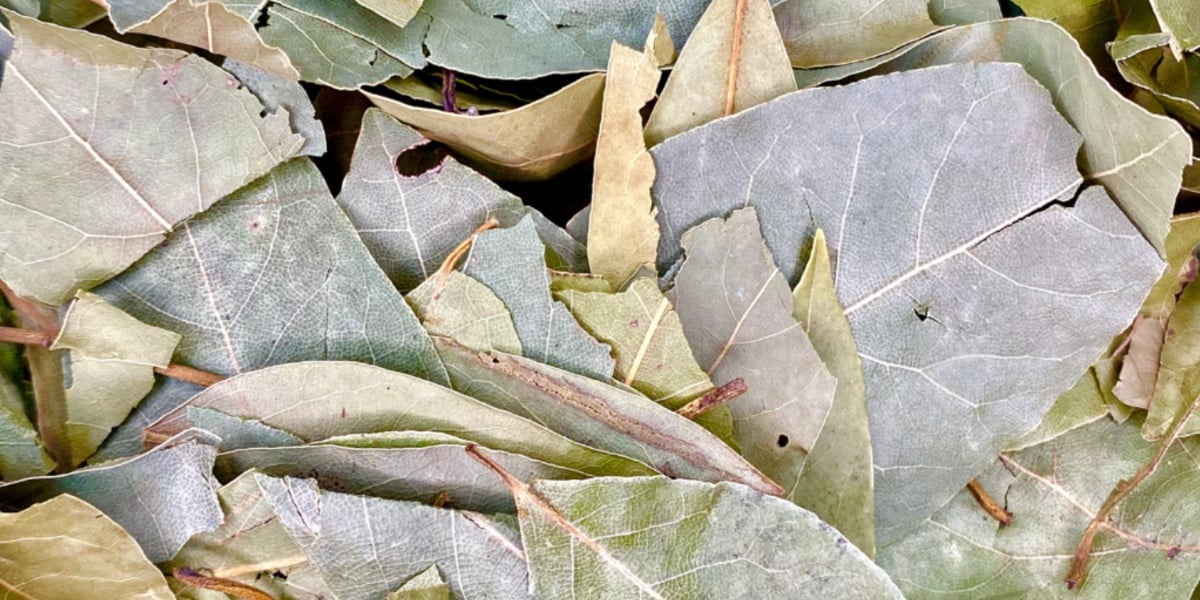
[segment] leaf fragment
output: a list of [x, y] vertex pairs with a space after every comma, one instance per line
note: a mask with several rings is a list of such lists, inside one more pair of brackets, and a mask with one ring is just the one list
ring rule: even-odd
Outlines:
[[473, 350], [480, 351], [495, 350], [512, 354], [521, 354], [522, 347], [510, 313], [505, 305], [493, 292], [480, 282], [458, 271], [451, 271], [442, 285], [438, 274], [431, 277], [405, 297], [430, 335], [448, 337]]
[[0, 373], [0, 447], [5, 448], [0, 454], [0, 481], [11, 481], [31, 476], [44, 475], [55, 468], [55, 463], [45, 451], [34, 427], [25, 412], [22, 396], [16, 384], [10, 380], [6, 374]]
[[788, 0], [775, 8], [775, 18], [778, 22], [792, 65], [798, 68], [810, 68], [851, 63], [880, 55], [926, 35], [938, 28], [931, 19], [928, 0], [896, 0], [880, 3], [874, 0]]

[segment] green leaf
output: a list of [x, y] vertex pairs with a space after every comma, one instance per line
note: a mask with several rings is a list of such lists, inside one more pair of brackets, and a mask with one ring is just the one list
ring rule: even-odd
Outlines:
[[309, 443], [341, 435], [395, 431], [429, 431], [446, 433], [495, 449], [523, 455], [548, 463], [596, 475], [645, 475], [649, 468], [632, 460], [610, 454], [571, 441], [535, 423], [424, 380], [372, 366], [346, 362], [311, 362], [287, 364], [254, 371], [220, 382], [190, 399], [187, 403], [146, 428], [148, 432], [169, 435], [194, 425], [189, 421], [193, 408], [207, 408], [245, 419], [255, 419], [272, 428], [284, 430]]
[[286, 529], [338, 598], [381, 598], [433, 564], [445, 573], [454, 597], [505, 598], [529, 598], [525, 556], [519, 545], [518, 532], [504, 521], [476, 513], [432, 507], [426, 505], [322, 491], [311, 480], [258, 476], [257, 482]]
[[442, 578], [435, 566], [431, 566], [429, 569], [415, 576], [398, 589], [387, 596], [387, 600], [451, 600], [450, 587]]
[[551, 297], [549, 273], [543, 258], [544, 249], [537, 236], [532, 219], [527, 216], [512, 228], [487, 231], [477, 235], [464, 265], [464, 272], [489, 288], [509, 308], [525, 357], [595, 378], [606, 379], [612, 376], [614, 367], [609, 348], [593, 339], [575, 320], [565, 306]]
[[762, 242], [754, 209], [735, 211], [728, 221], [713, 219], [694, 228], [683, 237], [687, 256], [675, 280], [674, 296], [681, 325], [699, 364], [718, 385], [742, 377], [749, 390], [727, 404], [733, 416], [734, 436], [747, 460], [781, 486], [787, 499], [795, 499], [803, 466], [824, 424], [834, 398], [836, 383], [792, 314], [793, 295]]
[[35, 505], [19, 513], [0, 513], [0, 587], [7, 597], [29, 600], [49, 600], [59, 598], [137, 598], [145, 600], [170, 600], [174, 598], [163, 576], [146, 557], [133, 539], [116, 523], [88, 503], [67, 494]]
[[[257, 116], [263, 106], [248, 92], [234, 90], [236, 79], [199, 57], [177, 51], [134, 48], [99, 36], [9, 15], [9, 29], [16, 40], [0, 92], [0, 114], [22, 114], [22, 118], [0, 120], [0, 184], [6, 202], [0, 203], [0, 221], [7, 225], [0, 233], [0, 277], [20, 295], [54, 305], [66, 300], [78, 289], [90, 287], [115, 275], [159, 243], [177, 224], [297, 153], [304, 140], [290, 132], [285, 114]], [[187, 139], [189, 143], [163, 143], [168, 139]]]
[[1150, 93], [1157, 102], [1168, 112], [1192, 127], [1200, 126], [1200, 92], [1192, 83], [1192, 74], [1200, 65], [1200, 56], [1194, 53], [1187, 53], [1178, 58], [1169, 46], [1171, 38], [1161, 32], [1148, 7], [1139, 4], [1140, 12], [1135, 12], [1122, 24], [1121, 34], [1111, 47], [1112, 56], [1122, 77], [1127, 81]]
[[[563, 302], [586, 330], [598, 340], [611, 346], [616, 365], [614, 377], [671, 410], [677, 410], [714, 388], [712, 381], [695, 360], [676, 312], [652, 279], [641, 278], [633, 281], [625, 291], [615, 294], [604, 291], [590, 292], [569, 289], [556, 293], [555, 297]], [[720, 406], [698, 416], [695, 421], [723, 440], [732, 440], [732, 416], [728, 407]]]
[[875, 555], [873, 469], [863, 369], [849, 323], [839, 303], [833, 282], [829, 256], [823, 232], [818, 230], [804, 271], [793, 293], [792, 315], [802, 326], [817, 355], [837, 380], [835, 394], [828, 413], [797, 479], [796, 491], [791, 499], [835, 527], [869, 557]]
[[[429, 340], [415, 316], [377, 265], [329, 194], [322, 178], [310, 161], [303, 159], [289, 162], [189, 222], [127, 272], [96, 291], [108, 301], [143, 322], [183, 334], [176, 360], [190, 366], [223, 374], [235, 374], [275, 364], [306, 360], [360, 360], [440, 382], [448, 381]], [[130, 451], [129, 440], [140, 444], [140, 428], [180, 404], [190, 393], [176, 395], [154, 392], [134, 417], [119, 429], [105, 447], [113, 446], [109, 457]]]
[[1072, 35], [1078, 42], [1084, 52], [1100, 71], [1107, 72], [1114, 71], [1113, 59], [1106, 46], [1116, 38], [1118, 28], [1131, 6], [1136, 0], [1014, 0], [1027, 16], [1054, 22]]
[[938, 28], [931, 19], [927, 0], [896, 0], [880, 3], [875, 0], [789, 0], [776, 7], [775, 13], [792, 65], [798, 68], [811, 68], [851, 63], [883, 54], [924, 36]]
[[32, 476], [43, 475], [54, 469], [56, 465], [43, 448], [36, 431], [25, 412], [23, 399], [18, 387], [4, 373], [0, 373], [0, 447], [4, 448], [0, 455], [0, 481], [11, 481]]
[[659, 472], [676, 477], [713, 481], [738, 481], [766, 494], [779, 494], [781, 490], [734, 451], [702, 427], [637, 393], [523, 358], [503, 354], [473, 352], [442, 337], [435, 340], [456, 388], [496, 407], [531, 419], [571, 439], [648, 464]]
[[1149, 0], [1158, 21], [1164, 30], [1171, 35], [1171, 46], [1177, 56], [1184, 50], [1191, 52], [1200, 49], [1200, 4], [1187, 0]]
[[[645, 137], [649, 145], [654, 145], [669, 137], [729, 114], [741, 111], [796, 89], [787, 52], [767, 0], [719, 0], [710, 4], [687, 43], [683, 48], [646, 127]], [[778, 10], [785, 11], [797, 1], [779, 6]]]
[[1090, 369], [1084, 373], [1070, 390], [1058, 397], [1037, 428], [1026, 433], [1009, 445], [1006, 451], [1012, 452], [1047, 442], [1070, 430], [1092, 423], [1108, 415], [1109, 409], [1095, 370]]
[[1129, 496], [1099, 533], [1092, 549], [1088, 579], [1074, 592], [1063, 581], [1083, 530], [1118, 481], [1130, 476], [1156, 452], [1138, 434], [1139, 416], [1121, 426], [1106, 418], [994, 461], [979, 478], [986, 489], [1003, 491], [1006, 507], [1014, 516], [1011, 524], [1002, 528], [985, 514], [966, 489], [915, 531], [894, 544], [880, 549], [878, 560], [908, 597], [955, 599], [1026, 597], [1051, 598], [1187, 598], [1200, 575], [1200, 555], [1195, 552], [1193, 533], [1200, 527], [1200, 511], [1194, 491], [1199, 483], [1193, 457], [1200, 449], [1195, 439], [1174, 444], [1157, 470]]
[[62, 475], [29, 478], [0, 486], [0, 506], [8, 508], [22, 507], [64, 494], [70, 494], [96, 507], [127, 531], [136, 540], [152, 563], [170, 560], [192, 535], [213, 529], [220, 525], [222, 517], [215, 493], [217, 484], [211, 473], [216, 451], [212, 436], [203, 432], [185, 432], [150, 451], [123, 462], [112, 462]]
[[137, 403], [149, 393], [154, 383], [154, 367], [166, 367], [181, 338], [179, 334], [147, 325], [114, 307], [95, 294], [80, 291], [65, 313], [60, 331], [50, 349], [68, 351], [64, 366], [69, 384], [66, 388], [66, 433], [70, 449], [71, 464], [63, 467], [73, 467], [83, 462], [95, 452], [113, 428], [122, 423]]
[[[1162, 266], [1156, 253], [1099, 186], [1089, 187], [1069, 205], [1080, 179], [1074, 165], [1079, 137], [1056, 111], [1044, 89], [1017, 64], [976, 64], [939, 67], [872, 78], [850, 85], [797, 92], [669, 140], [653, 150], [660, 175], [655, 188], [665, 240], [708, 217], [751, 203], [759, 212], [767, 245], [784, 274], [797, 273], [802, 243], [819, 227], [828, 235], [836, 288], [863, 360], [875, 464], [877, 537], [885, 544], [921, 522], [962, 487], [1003, 447], [1038, 424], [1045, 412], [1131, 320]], [[660, 246], [660, 268], [670, 265], [677, 253]], [[683, 290], [676, 306], [688, 330]], [[746, 170], [722, 169], [729, 164], [747, 164]], [[747, 300], [759, 289], [752, 285], [742, 293]], [[896, 104], [896, 97], [912, 97], [912, 103]], [[819, 153], [807, 140], [822, 140]], [[702, 366], [707, 361], [693, 339]]]
[[480, 351], [495, 350], [512, 354], [521, 354], [522, 348], [512, 318], [503, 302], [483, 284], [457, 271], [450, 271], [443, 284], [437, 275], [430, 278], [407, 296], [407, 300], [429, 333], [436, 336], [448, 337], [473, 350]]
[[496, 179], [524, 181], [547, 179], [590, 156], [594, 151], [600, 120], [605, 75], [595, 74], [581, 78], [552, 94], [517, 109], [478, 116], [450, 113], [437, 109], [414, 106], [372, 92], [363, 92], [380, 109], [410, 126], [428, 138], [446, 144], [462, 155], [469, 165]]
[[610, 597], [669, 598], [700, 597], [720, 589], [724, 598], [901, 598], [900, 592], [867, 557], [814, 515], [792, 504], [731, 483], [712, 484], [656, 478], [603, 478], [572, 482], [539, 481], [515, 490], [532, 583], [538, 597], [606, 598]]
[[601, 119], [596, 146], [587, 250], [590, 270], [617, 286], [623, 284], [640, 268], [654, 265], [659, 235], [650, 194], [655, 174], [654, 164], [643, 139], [641, 109], [653, 99], [661, 76], [651, 49], [639, 52], [614, 43], [606, 76]]

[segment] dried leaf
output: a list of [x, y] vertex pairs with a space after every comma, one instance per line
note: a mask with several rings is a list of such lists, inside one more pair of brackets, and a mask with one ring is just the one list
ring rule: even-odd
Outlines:
[[495, 350], [512, 354], [521, 354], [522, 347], [511, 316], [503, 302], [488, 288], [474, 279], [457, 271], [451, 271], [444, 281], [436, 274], [406, 296], [407, 300], [430, 334], [450, 338], [473, 350], [480, 351]]
[[43, 448], [32, 423], [26, 415], [22, 397], [18, 388], [5, 374], [0, 374], [0, 447], [5, 448], [0, 454], [0, 481], [11, 481], [32, 476], [43, 475], [54, 469], [56, 465]]
[[1006, 448], [1006, 452], [1013, 452], [1044, 443], [1076, 428], [1092, 423], [1109, 415], [1109, 408], [1095, 370], [1090, 368], [1077, 381], [1073, 387], [1056, 400], [1037, 428], [1023, 435]]
[[641, 53], [614, 43], [605, 82], [601, 120], [596, 146], [587, 250], [591, 271], [602, 276], [614, 285], [622, 285], [641, 267], [654, 265], [659, 234], [650, 195], [655, 173], [653, 161], [643, 142], [641, 108], [654, 98], [660, 76], [651, 50]]
[[[759, 224], [753, 208], [734, 212], [727, 221], [715, 219], [695, 227], [683, 237], [687, 257], [676, 276], [674, 294], [680, 321], [697, 360], [718, 385], [742, 377], [750, 391], [727, 404], [734, 417], [734, 436], [747, 459], [783, 488], [785, 497], [795, 499], [803, 466], [823, 427], [833, 401], [837, 382], [826, 368], [793, 314], [792, 291], [773, 263], [759, 233]], [[739, 265], [729, 270], [725, 265]]]
[[1140, 315], [1135, 320], [1129, 334], [1129, 347], [1122, 361], [1119, 378], [1112, 391], [1119, 400], [1130, 407], [1145, 409], [1149, 407], [1155, 389], [1160, 359], [1167, 330], [1167, 318], [1146, 318]]
[[435, 566], [431, 566], [429, 569], [413, 577], [400, 588], [387, 596], [387, 600], [451, 600], [451, 593], [449, 585], [442, 579]]
[[403, 27], [415, 16], [423, 3], [423, 0], [354, 0], [359, 4], [387, 19], [397, 26]]
[[931, 19], [927, 0], [893, 0], [881, 3], [876, 0], [788, 0], [775, 8], [775, 16], [793, 67], [810, 68], [851, 63], [883, 54], [924, 36], [938, 28]]
[[792, 500], [835, 527], [869, 557], [875, 555], [875, 535], [873, 470], [863, 370], [849, 323], [839, 303], [832, 278], [829, 255], [823, 232], [818, 230], [804, 271], [793, 293], [793, 317], [800, 323], [817, 354], [837, 381], [835, 394], [827, 417], [800, 471]]
[[1187, 0], [1149, 0], [1154, 13], [1163, 29], [1171, 35], [1171, 45], [1177, 55], [1182, 51], [1187, 51], [1191, 52], [1200, 49], [1200, 4]]
[[[0, 120], [0, 187], [5, 197], [0, 206], [0, 277], [19, 294], [54, 305], [66, 300], [78, 289], [92, 286], [115, 275], [163, 240], [175, 225], [295, 154], [304, 140], [290, 132], [285, 114], [257, 116], [262, 106], [249, 92], [233, 90], [237, 83], [230, 75], [198, 57], [173, 50], [139, 49], [84, 32], [64, 29], [10, 14], [8, 29], [16, 40], [0, 92], [0, 114], [22, 114], [22, 118]], [[169, 138], [189, 139], [191, 143], [162, 143]]]
[[718, 0], [710, 4], [692, 36], [684, 47], [646, 127], [645, 137], [649, 145], [655, 145], [667, 138], [721, 117], [741, 111], [796, 89], [788, 57], [767, 0]]
[[163, 576], [146, 557], [133, 539], [119, 525], [85, 502], [69, 495], [62, 495], [33, 506], [19, 513], [0, 513], [0, 588], [6, 591], [5, 596], [22, 599], [85, 598], [137, 598], [141, 600], [170, 600], [174, 598]]
[[[1142, 434], [1147, 440], [1158, 440], [1165, 434], [1174, 420], [1195, 397], [1200, 394], [1200, 380], [1197, 376], [1200, 371], [1200, 286], [1188, 285], [1179, 297], [1178, 302], [1166, 325], [1166, 333], [1162, 344], [1153, 396], [1150, 400]], [[1200, 432], [1200, 418], [1191, 417], [1180, 432], [1179, 437], [1195, 435]]]
[[176, 333], [147, 325], [114, 307], [95, 294], [80, 292], [63, 317], [62, 328], [50, 349], [68, 351], [64, 369], [68, 372], [70, 384], [66, 388], [66, 428], [71, 460], [67, 467], [77, 466], [93, 454], [114, 427], [122, 423], [137, 403], [149, 393], [154, 383], [154, 367], [166, 367], [182, 337]]
[[292, 129], [304, 137], [305, 143], [298, 153], [302, 156], [320, 156], [326, 153], [327, 147], [323, 124], [316, 117], [316, 111], [304, 88], [297, 82], [263, 70], [251, 64], [228, 58], [221, 64], [223, 68], [231, 73], [260, 100], [271, 114], [282, 108], [286, 111]]
[[940, 26], [957, 25], [963, 25], [998, 20], [1003, 17], [999, 3], [995, 0], [929, 0], [929, 13], [933, 22]]

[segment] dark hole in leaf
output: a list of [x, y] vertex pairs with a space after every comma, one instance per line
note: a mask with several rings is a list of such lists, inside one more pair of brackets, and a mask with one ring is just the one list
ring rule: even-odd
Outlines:
[[493, 17], [492, 18], [500, 20], [505, 20], [507, 19], [507, 15], [503, 14], [495, 14], [491, 16]]
[[270, 11], [276, 3], [268, 1], [262, 8], [254, 24], [254, 27], [257, 31], [269, 26], [270, 15]]
[[261, 118], [265, 118], [268, 114], [268, 110], [264, 107], [263, 109], [259, 111], [259, 115], [257, 115]]
[[446, 147], [428, 140], [424, 140], [400, 152], [395, 163], [395, 168], [400, 175], [406, 177], [417, 177], [427, 173], [439, 171], [449, 156], [449, 152]]
[[163, 79], [161, 83], [164, 86], [168, 85], [169, 81], [168, 79]]
[[369, 66], [374, 66], [379, 58], [379, 53], [378, 49], [373, 50], [372, 58], [368, 62]]
[[492, 363], [495, 364], [499, 364], [500, 362], [498, 358], [494, 357], [492, 359]]
[[929, 307], [921, 305], [914, 307], [913, 311], [916, 316], [922, 322], [926, 321], [929, 317]]
[[555, 26], [556, 30], [560, 30], [572, 27], [572, 25], [559, 23], [560, 24], [555, 24]]
[[777, 444], [780, 448], [786, 448], [790, 441], [787, 435], [782, 434], [778, 435]]

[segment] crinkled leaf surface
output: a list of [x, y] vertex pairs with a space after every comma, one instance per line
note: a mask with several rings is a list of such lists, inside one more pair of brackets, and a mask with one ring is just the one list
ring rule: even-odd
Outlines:
[[[748, 201], [759, 211], [766, 241], [783, 273], [796, 273], [801, 243], [819, 226], [828, 235], [836, 289], [850, 321], [864, 363], [876, 474], [877, 533], [884, 544], [933, 513], [1010, 441], [1036, 425], [1048, 407], [1127, 324], [1162, 267], [1156, 254], [1101, 189], [1093, 185], [1072, 206], [1053, 203], [1069, 197], [1080, 179], [1073, 166], [1079, 138], [1055, 111], [1046, 92], [1017, 65], [980, 64], [942, 67], [873, 78], [846, 87], [801, 91], [682, 135], [653, 149], [661, 176], [655, 187], [666, 241], [706, 214], [721, 214]], [[704, 177], [718, 165], [741, 165], [723, 178]], [[668, 244], [660, 248], [660, 266], [670, 264], [675, 253]], [[896, 104], [897, 93], [911, 101]]]
[[44, 600], [74, 598], [125, 598], [141, 600], [170, 600], [174, 598], [163, 576], [146, 557], [135, 541], [118, 524], [84, 501], [69, 495], [62, 495], [30, 507], [19, 513], [0, 513], [0, 589], [6, 590], [4, 596], [24, 600]]
[[[135, 266], [97, 291], [109, 302], [142, 321], [184, 335], [176, 355], [181, 363], [228, 375], [281, 363], [308, 360], [356, 360], [410, 373], [435, 381], [447, 381], [443, 369], [419, 322], [357, 237], [350, 222], [335, 204], [315, 167], [305, 158], [285, 164], [182, 227]], [[181, 396], [154, 392], [131, 421], [119, 428], [116, 437], [140, 437], [140, 428], [178, 405]]]
[[150, 392], [155, 380], [154, 367], [166, 367], [181, 338], [179, 334], [147, 325], [107, 303], [98, 295], [80, 291], [65, 313], [60, 331], [52, 346], [52, 350], [69, 350], [64, 368], [69, 384], [66, 388], [66, 429], [72, 466], [80, 464], [94, 453], [113, 428], [122, 423], [137, 403]]
[[304, 137], [305, 142], [298, 154], [304, 156], [320, 156], [326, 153], [327, 147], [323, 123], [316, 118], [316, 111], [304, 88], [298, 82], [264, 70], [251, 64], [228, 58], [221, 64], [224, 69], [234, 74], [242, 84], [255, 94], [268, 110], [273, 113], [282, 108], [287, 113], [292, 129]]
[[16, 39], [0, 88], [0, 113], [23, 116], [0, 120], [0, 228], [0, 277], [19, 294], [51, 304], [63, 302], [78, 289], [90, 287], [115, 275], [163, 240], [176, 225], [295, 154], [304, 140], [290, 131], [285, 114], [258, 116], [262, 104], [247, 91], [235, 91], [236, 79], [201, 58], [177, 51], [135, 48], [95, 35], [38, 22], [9, 14], [10, 30]]
[[496, 350], [512, 354], [521, 354], [521, 344], [511, 316], [503, 302], [485, 285], [458, 271], [451, 271], [443, 283], [436, 274], [405, 297], [426, 328], [432, 335], [448, 337], [473, 350], [480, 351]]
[[522, 536], [528, 557], [532, 583], [538, 597], [606, 598], [610, 597], [667, 598], [702, 597], [718, 589], [722, 598], [902, 598], [899, 591], [870, 559], [813, 514], [790, 503], [731, 483], [714, 484], [659, 478], [602, 478], [573, 482], [537, 481], [517, 496]]
[[36, 431], [25, 412], [22, 396], [16, 384], [10, 380], [7, 374], [0, 372], [0, 449], [0, 481], [12, 481], [21, 478], [45, 474], [54, 469], [55, 464], [43, 448]]
[[459, 152], [472, 166], [493, 177], [509, 180], [545, 180], [593, 154], [599, 127], [604, 81], [604, 74], [594, 74], [579, 79], [555, 93], [516, 109], [478, 116], [450, 113], [437, 109], [414, 106], [378, 94], [364, 92], [372, 102], [385, 112], [418, 130], [422, 135], [445, 144]]
[[824, 364], [837, 381], [832, 404], [814, 443], [800, 471], [793, 500], [836, 528], [869, 557], [875, 553], [873, 469], [863, 370], [849, 323], [839, 303], [833, 282], [829, 255], [823, 232], [818, 230], [803, 274], [793, 293], [793, 316], [802, 326], [810, 342]]
[[311, 480], [286, 478], [276, 479], [257, 475], [256, 480], [284, 526], [339, 599], [348, 600], [383, 598], [410, 578], [436, 564], [445, 575], [455, 597], [504, 598], [530, 598], [525, 556], [519, 545], [517, 530], [506, 522], [477, 513], [434, 507], [422, 504], [365, 497], [319, 490]]
[[793, 316], [792, 292], [763, 244], [755, 209], [738, 210], [726, 221], [715, 218], [692, 229], [683, 237], [686, 258], [675, 280], [673, 293], [683, 330], [701, 367], [719, 384], [741, 377], [749, 391], [726, 404], [733, 415], [734, 436], [747, 459], [783, 488], [785, 497], [793, 500], [800, 484], [800, 472], [825, 422], [833, 400], [837, 381], [822, 362], [799, 322]]
[[489, 288], [509, 309], [525, 356], [529, 358], [587, 376], [603, 379], [613, 376], [614, 366], [609, 347], [596, 341], [578, 323], [564, 305], [551, 297], [549, 272], [544, 259], [544, 247], [538, 237], [531, 217], [525, 217], [516, 226], [505, 229], [487, 231], [477, 235], [464, 265], [464, 272]]
[[737, 481], [766, 494], [780, 494], [780, 489], [729, 447], [702, 427], [637, 393], [523, 358], [497, 353], [477, 353], [442, 337], [435, 340], [457, 388], [497, 407], [529, 418], [578, 442], [632, 458], [671, 476], [711, 481]]
[[220, 382], [192, 398], [188, 403], [147, 428], [155, 433], [168, 434], [188, 428], [188, 407], [210, 408], [236, 417], [257, 419], [269, 426], [286, 431], [309, 443], [345, 434], [411, 430], [443, 432], [499, 450], [504, 450], [592, 474], [633, 475], [647, 473], [648, 466], [577, 444], [532, 422], [424, 380], [372, 366], [346, 362], [313, 362], [287, 364], [251, 372]]
[[[796, 89], [787, 52], [767, 0], [717, 0], [710, 4], [687, 43], [683, 48], [646, 127], [645, 137], [651, 146], [669, 137], [718, 118], [756, 105]], [[780, 6], [779, 11], [798, 4], [798, 0]]]
[[921, 37], [938, 28], [931, 19], [927, 0], [894, 0], [883, 2], [875, 0], [790, 0], [775, 7], [775, 13], [792, 65], [798, 68], [810, 68], [850, 63], [880, 55]]
[[397, 158], [409, 150], [419, 152], [428, 140], [378, 109], [371, 108], [365, 114], [350, 170], [337, 199], [374, 257], [395, 285], [403, 291], [411, 290], [435, 272], [451, 250], [491, 216], [505, 225], [515, 224], [525, 212], [519, 199], [448, 156], [432, 170], [414, 176], [403, 175], [396, 168]]
[[[396, 500], [406, 500], [431, 504], [444, 492], [454, 508], [487, 512], [516, 512], [512, 498], [500, 480], [465, 452], [466, 440], [440, 434], [384, 432], [334, 438], [314, 445], [267, 448], [245, 448], [222, 453], [218, 458], [216, 472], [221, 479], [232, 479], [232, 475], [253, 469], [269, 475], [313, 478], [324, 489]], [[585, 477], [585, 473], [559, 467], [518, 454], [484, 449], [484, 453], [515, 475], [524, 479], [573, 479]]]
[[1194, 498], [1198, 474], [1194, 457], [1200, 447], [1195, 439], [1174, 444], [1157, 470], [1118, 507], [1109, 525], [1101, 527], [1092, 550], [1087, 580], [1074, 592], [1063, 581], [1082, 532], [1117, 482], [1150, 460], [1156, 449], [1138, 435], [1138, 416], [1123, 425], [1105, 419], [996, 460], [979, 478], [986, 489], [1003, 491], [1007, 509], [1014, 514], [1012, 523], [1003, 529], [985, 515], [966, 489], [912, 533], [880, 551], [878, 561], [910, 598], [994, 598], [1017, 597], [1060, 598], [1187, 598], [1200, 576], [1197, 533], [1200, 529], [1200, 507]]
[[193, 534], [214, 529], [222, 523], [222, 516], [215, 492], [217, 484], [211, 472], [216, 453], [215, 439], [204, 432], [186, 432], [151, 451], [123, 462], [114, 462], [61, 475], [30, 478], [0, 486], [0, 507], [19, 507], [65, 494], [70, 494], [96, 507], [127, 531], [136, 540], [152, 563], [170, 559]]

